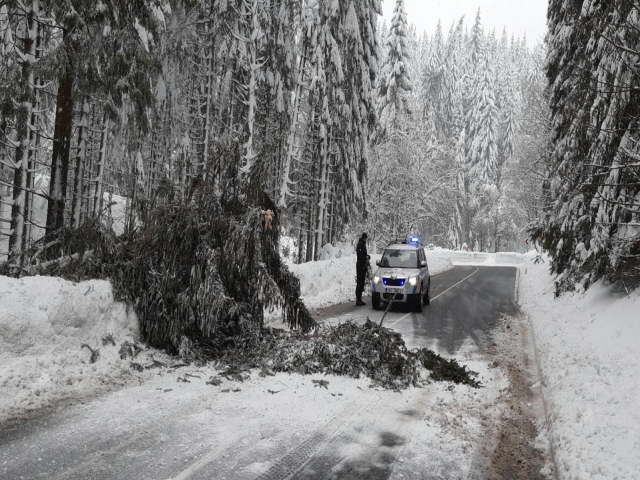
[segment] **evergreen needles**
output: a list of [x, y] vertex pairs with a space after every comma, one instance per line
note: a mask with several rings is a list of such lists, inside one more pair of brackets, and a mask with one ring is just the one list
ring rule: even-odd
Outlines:
[[475, 378], [477, 374], [468, 370], [454, 360], [447, 360], [425, 348], [408, 351], [400, 334], [368, 320], [362, 326], [349, 321], [336, 326], [323, 324], [310, 334], [299, 331], [285, 332], [281, 330], [264, 329], [261, 335], [248, 336], [225, 347], [208, 351], [209, 357], [231, 365], [260, 368], [264, 371], [309, 374], [325, 374], [344, 375], [356, 378], [364, 376], [372, 379], [374, 385], [389, 389], [398, 390], [421, 385], [425, 381], [420, 374], [422, 366], [430, 371], [430, 380], [449, 381], [478, 388], [482, 385]]
[[[260, 330], [265, 309], [282, 308], [284, 320], [290, 327], [308, 330], [315, 323], [299, 298], [299, 281], [281, 261], [278, 252], [278, 228], [263, 229], [263, 211], [258, 207], [246, 207], [237, 202], [221, 203], [215, 195], [207, 194], [198, 202], [187, 206], [168, 205], [151, 212], [146, 223], [128, 242], [121, 258], [110, 268], [111, 278], [117, 296], [130, 302], [138, 313], [142, 338], [152, 345], [176, 353], [192, 342], [201, 347], [214, 344], [217, 337], [228, 337]], [[275, 205], [267, 205], [274, 211]]]

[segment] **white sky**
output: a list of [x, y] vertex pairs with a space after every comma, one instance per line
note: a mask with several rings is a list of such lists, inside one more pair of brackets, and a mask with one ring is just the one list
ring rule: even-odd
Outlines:
[[[480, 8], [482, 23], [486, 32], [495, 27], [497, 38], [501, 36], [504, 27], [510, 38], [512, 34], [521, 38], [526, 32], [528, 45], [532, 46], [543, 41], [546, 30], [546, 13], [548, 4], [548, 0], [405, 0], [405, 8], [410, 25], [414, 24], [420, 32], [425, 31], [430, 35], [434, 33], [439, 19], [442, 23], [443, 34], [446, 36], [453, 22], [457, 22], [464, 14], [465, 24], [470, 29], [474, 21], [478, 8]], [[391, 20], [396, 0], [382, 0], [383, 20], [389, 25]]]

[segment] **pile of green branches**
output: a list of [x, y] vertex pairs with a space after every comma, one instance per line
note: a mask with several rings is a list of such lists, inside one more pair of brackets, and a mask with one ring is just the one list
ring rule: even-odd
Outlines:
[[[185, 343], [192, 342], [203, 348], [216, 344], [219, 339], [260, 331], [263, 324], [265, 309], [282, 309], [284, 322], [290, 327], [308, 330], [315, 324], [300, 297], [299, 281], [282, 261], [278, 252], [278, 225], [275, 220], [271, 229], [265, 229], [263, 208], [245, 206], [236, 201], [226, 203], [209, 193], [190, 205], [161, 205], [147, 216], [145, 224], [123, 245], [121, 253], [107, 269], [117, 297], [133, 306], [139, 319], [142, 340], [154, 346], [177, 354]], [[275, 210], [275, 205], [269, 203], [266, 207]]]
[[0, 275], [15, 277], [34, 275], [58, 276], [74, 282], [106, 277], [106, 268], [120, 252], [120, 247], [123, 240], [118, 238], [111, 229], [104, 224], [100, 218], [92, 218], [83, 223], [76, 229], [65, 227], [44, 236], [31, 245], [21, 253], [22, 258], [13, 257], [4, 262], [0, 263]]
[[394, 331], [367, 320], [363, 325], [348, 321], [338, 325], [320, 324], [313, 332], [291, 331], [287, 332], [277, 329], [264, 329], [260, 335], [239, 336], [232, 344], [220, 345], [207, 351], [200, 359], [214, 359], [238, 369], [259, 368], [266, 372], [285, 372], [305, 374], [333, 374], [358, 378], [362, 376], [372, 379], [372, 384], [388, 389], [399, 390], [423, 384], [426, 380], [421, 374], [422, 366], [430, 371], [429, 379], [436, 381], [449, 381], [478, 388], [482, 385], [476, 379], [477, 374], [458, 364], [455, 359], [447, 360], [425, 348], [408, 350], [400, 334]]

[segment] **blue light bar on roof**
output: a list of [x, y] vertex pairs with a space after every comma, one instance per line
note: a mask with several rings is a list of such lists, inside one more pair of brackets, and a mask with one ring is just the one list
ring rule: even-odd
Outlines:
[[419, 244], [419, 238], [416, 236], [411, 236], [409, 242], [413, 244]]

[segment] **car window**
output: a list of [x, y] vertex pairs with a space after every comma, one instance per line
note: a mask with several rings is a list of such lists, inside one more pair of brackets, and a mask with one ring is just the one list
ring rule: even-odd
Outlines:
[[406, 250], [387, 249], [384, 253], [380, 265], [384, 267], [399, 268], [417, 268], [418, 263], [416, 253], [416, 251]]

